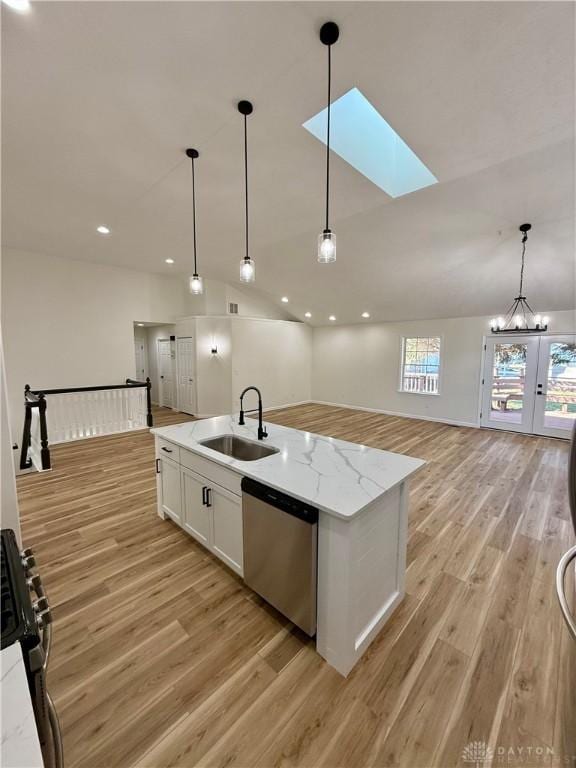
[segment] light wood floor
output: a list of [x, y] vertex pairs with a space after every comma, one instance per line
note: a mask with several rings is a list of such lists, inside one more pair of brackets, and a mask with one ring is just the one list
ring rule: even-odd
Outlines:
[[[25, 544], [34, 547], [55, 614], [54, 645], [48, 680], [62, 721], [67, 768], [201, 766], [329, 766], [350, 768], [364, 766], [467, 766], [461, 752], [472, 741], [507, 751], [494, 765], [567, 765], [576, 752], [575, 683], [568, 667], [574, 649], [562, 624], [554, 592], [554, 570], [560, 555], [572, 544], [566, 496], [567, 445], [562, 441], [456, 427], [310, 404], [274, 412], [268, 420], [419, 457], [429, 462], [411, 484], [409, 560], [406, 598], [349, 678], [344, 680], [314, 652], [313, 646], [174, 524], [156, 517], [153, 438], [146, 432], [88, 440], [53, 448], [53, 473], [18, 478]], [[156, 410], [157, 425], [185, 419], [184, 415]]]

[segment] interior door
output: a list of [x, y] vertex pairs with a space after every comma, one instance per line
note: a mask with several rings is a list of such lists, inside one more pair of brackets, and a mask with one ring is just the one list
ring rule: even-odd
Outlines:
[[197, 408], [196, 409], [195, 342], [193, 338], [187, 337], [177, 339], [178, 395], [178, 409], [183, 412], [195, 415]]
[[498, 336], [486, 339], [485, 358], [483, 380], [481, 418], [481, 426], [528, 433], [533, 432], [533, 419], [536, 384], [536, 374], [538, 363], [538, 348], [540, 339], [536, 337], [508, 336]]
[[534, 433], [556, 437], [570, 438], [572, 428], [576, 420], [576, 335], [572, 334], [541, 337], [539, 350], [534, 413]]
[[143, 382], [146, 378], [146, 362], [145, 347], [143, 342], [137, 339], [134, 340], [135, 347], [135, 359], [136, 379]]
[[173, 363], [173, 355], [172, 344], [169, 339], [163, 339], [158, 341], [158, 365], [160, 380], [160, 388], [159, 395], [160, 405], [173, 408], [174, 406], [174, 386]]

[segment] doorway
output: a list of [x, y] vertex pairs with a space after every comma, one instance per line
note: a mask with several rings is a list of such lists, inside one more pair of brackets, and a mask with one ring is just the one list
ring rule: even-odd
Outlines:
[[173, 342], [169, 339], [158, 339], [158, 357], [159, 379], [160, 386], [159, 391], [159, 406], [175, 408], [174, 383], [174, 355]]
[[569, 439], [576, 417], [576, 334], [564, 334], [544, 336], [506, 336], [492, 337], [486, 339], [480, 426]]
[[177, 378], [177, 394], [178, 410], [193, 415], [195, 414], [197, 409], [196, 400], [196, 372], [195, 349], [195, 339], [191, 337], [181, 337], [176, 340], [177, 347], [176, 351], [177, 367], [178, 371]]

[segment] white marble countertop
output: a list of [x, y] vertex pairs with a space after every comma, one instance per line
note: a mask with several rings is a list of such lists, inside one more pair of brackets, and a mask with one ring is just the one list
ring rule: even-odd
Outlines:
[[239, 426], [237, 416], [228, 415], [150, 430], [154, 434], [239, 473], [315, 506], [327, 513], [343, 518], [351, 518], [398, 484], [404, 481], [425, 464], [423, 460], [265, 422], [269, 435], [262, 444], [279, 449], [279, 453], [256, 461], [239, 461], [201, 445], [199, 441], [225, 434], [232, 434], [257, 441], [257, 420], [247, 417], [245, 426]]
[[5, 768], [42, 768], [43, 760], [27, 680], [20, 643], [15, 643], [1, 651], [0, 659], [1, 671], [1, 702], [2, 706], [1, 719], [1, 765]]

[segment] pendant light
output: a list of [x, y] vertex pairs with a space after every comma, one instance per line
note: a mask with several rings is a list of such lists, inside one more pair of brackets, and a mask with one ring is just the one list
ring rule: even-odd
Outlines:
[[492, 332], [497, 333], [524, 332], [529, 333], [547, 331], [549, 318], [533, 312], [523, 293], [523, 285], [525, 262], [526, 245], [531, 224], [525, 223], [520, 226], [519, 230], [522, 234], [522, 247], [519, 291], [512, 304], [504, 317], [493, 318], [490, 323]]
[[255, 281], [255, 261], [249, 257], [249, 229], [248, 206], [248, 153], [247, 130], [247, 118], [253, 111], [253, 106], [251, 102], [242, 99], [237, 105], [239, 113], [244, 116], [244, 160], [245, 182], [245, 254], [240, 264], [240, 281], [248, 283]]
[[317, 255], [319, 263], [328, 263], [336, 261], [336, 234], [332, 232], [329, 226], [329, 198], [330, 176], [330, 129], [331, 107], [331, 46], [336, 43], [339, 37], [339, 29], [337, 24], [333, 22], [327, 22], [321, 26], [320, 35], [320, 39], [323, 44], [327, 46], [328, 52], [328, 89], [327, 112], [326, 157], [326, 196], [325, 219], [325, 228], [318, 237], [318, 251]]
[[199, 153], [196, 149], [188, 148], [185, 154], [191, 159], [192, 175], [192, 193], [193, 215], [193, 241], [194, 263], [194, 273], [189, 279], [189, 290], [191, 294], [199, 295], [203, 293], [203, 279], [198, 275], [197, 268], [197, 253], [196, 230], [196, 216], [195, 193], [195, 185], [194, 160], [199, 157]]

